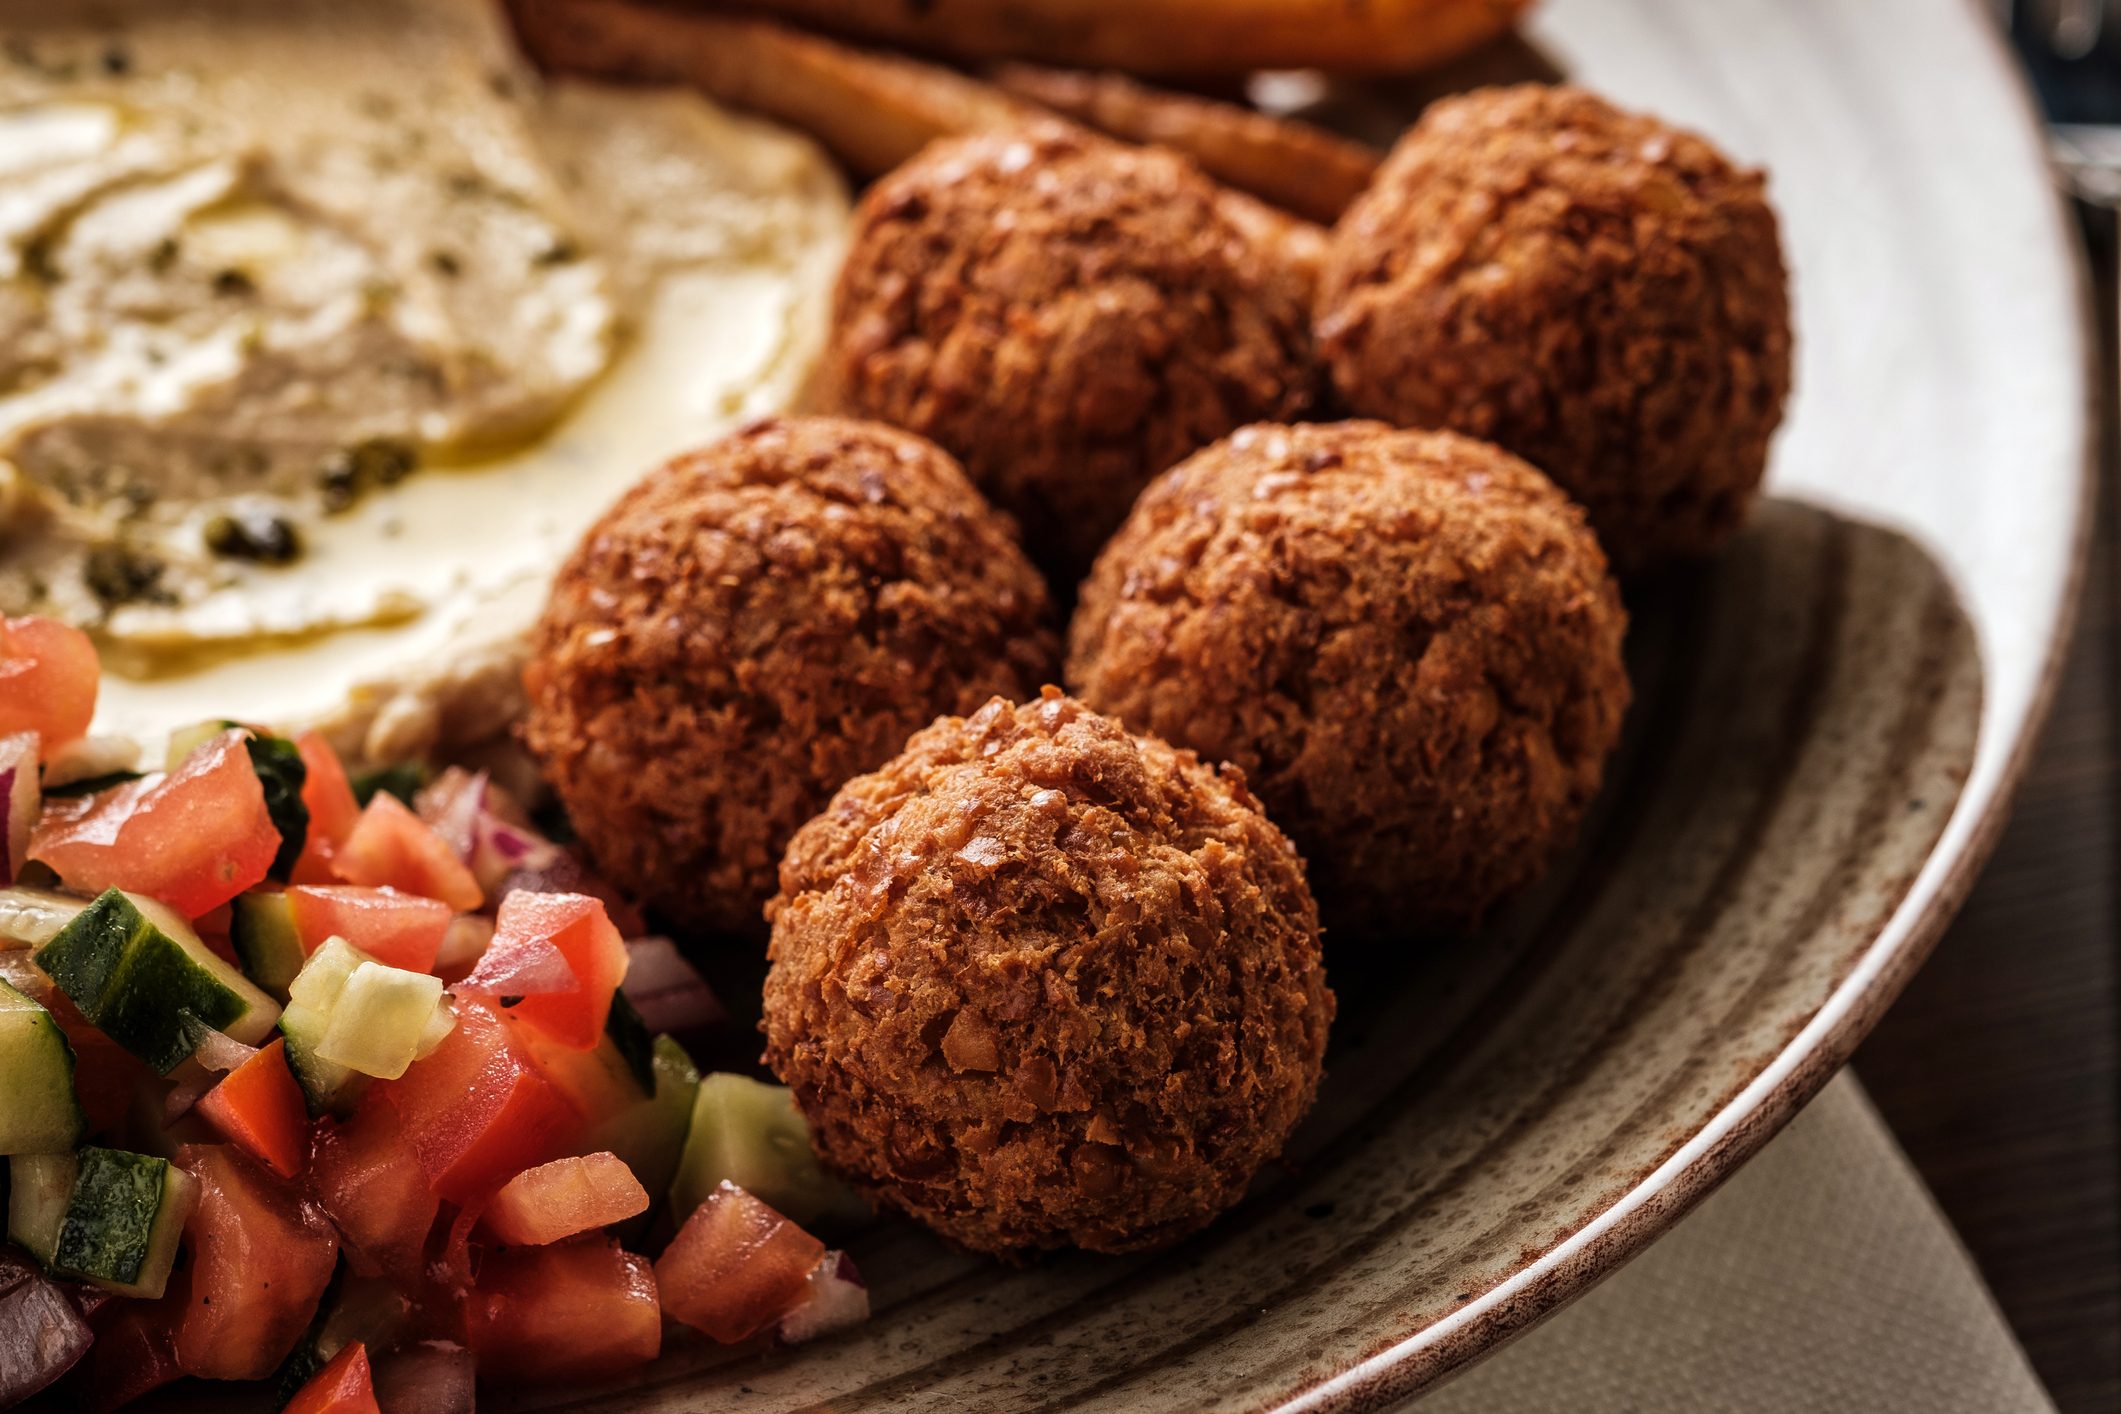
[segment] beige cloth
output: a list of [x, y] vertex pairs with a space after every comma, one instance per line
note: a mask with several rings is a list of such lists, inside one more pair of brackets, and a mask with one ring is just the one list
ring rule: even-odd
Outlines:
[[1844, 1073], [1766, 1149], [1673, 1231], [1612, 1279], [1496, 1356], [1418, 1402], [1419, 1414], [1489, 1413], [1762, 1414], [2053, 1414], [2053, 1407], [1960, 1242], [1853, 1077]]

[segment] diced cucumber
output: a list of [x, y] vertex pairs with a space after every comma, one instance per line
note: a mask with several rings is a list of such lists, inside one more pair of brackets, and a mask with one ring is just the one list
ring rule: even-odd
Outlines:
[[790, 1090], [729, 1072], [705, 1075], [697, 1089], [688, 1134], [670, 1190], [672, 1220], [680, 1225], [723, 1180], [732, 1181], [805, 1228], [819, 1221], [859, 1221], [869, 1210], [851, 1190], [823, 1170], [812, 1148], [807, 1127]]
[[289, 986], [303, 968], [305, 958], [292, 917], [291, 901], [283, 891], [254, 891], [237, 896], [231, 904], [230, 939], [245, 974], [262, 989], [283, 1002], [287, 999]]
[[0, 979], [0, 1096], [0, 1155], [46, 1154], [70, 1151], [82, 1136], [87, 1123], [74, 1089], [75, 1057], [70, 1043], [48, 1010]]
[[606, 1034], [645, 1093], [652, 1093], [655, 1087], [654, 1056], [654, 1037], [636, 1009], [622, 991], [614, 991], [607, 1017]]
[[305, 847], [311, 817], [301, 794], [306, 780], [306, 766], [294, 741], [251, 730], [246, 740], [246, 749], [261, 785], [270, 820], [282, 840], [268, 874], [272, 879], [285, 882]]
[[368, 1084], [368, 1078], [346, 1066], [327, 1061], [317, 1054], [317, 1048], [329, 1028], [330, 1013], [314, 1011], [292, 1001], [282, 1014], [279, 1025], [286, 1044], [285, 1055], [312, 1116], [349, 1114]]
[[311, 955], [289, 987], [290, 1001], [318, 1012], [329, 1012], [336, 1003], [349, 978], [362, 965], [376, 960], [341, 937], [331, 936]]
[[[164, 1292], [184, 1224], [197, 1200], [197, 1184], [187, 1173], [161, 1158], [90, 1146], [51, 1162], [30, 1161], [35, 1194], [24, 1213], [11, 1200], [10, 1231], [57, 1274], [83, 1279], [121, 1295], [158, 1299]], [[63, 1180], [66, 1188], [56, 1226], [51, 1219], [53, 1198]], [[24, 1160], [17, 1159], [11, 1173], [20, 1184]]]
[[52, 891], [27, 887], [0, 888], [0, 949], [19, 947], [36, 948], [50, 942], [88, 906], [85, 900]]
[[411, 1302], [386, 1279], [352, 1273], [342, 1262], [320, 1303], [310, 1327], [274, 1377], [283, 1404], [348, 1345], [359, 1340], [373, 1350], [393, 1347], [411, 1317]]
[[78, 1165], [74, 1153], [15, 1155], [9, 1163], [9, 1195], [8, 1238], [29, 1251], [48, 1267], [52, 1262]]
[[611, 1152], [625, 1162], [650, 1194], [667, 1193], [683, 1149], [701, 1076], [690, 1058], [677, 1042], [667, 1035], [655, 1037], [651, 1044], [654, 1094], [594, 1124], [579, 1146], [582, 1153]]
[[397, 1079], [411, 1065], [443, 994], [441, 979], [371, 961], [362, 963], [348, 978], [330, 1009], [330, 1022], [316, 1049], [319, 1057], [378, 1079]]
[[218, 1030], [246, 1044], [257, 1044], [271, 1029], [281, 1009], [270, 997], [206, 947], [186, 921], [162, 904], [110, 888], [35, 952], [36, 962], [95, 1026], [165, 1075], [193, 1053], [202, 1027]]

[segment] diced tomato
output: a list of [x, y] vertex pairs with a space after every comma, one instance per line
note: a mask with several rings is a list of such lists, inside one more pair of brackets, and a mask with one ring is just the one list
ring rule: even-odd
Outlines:
[[309, 1181], [312, 1193], [343, 1236], [348, 1262], [358, 1274], [410, 1280], [419, 1274], [428, 1234], [434, 1225], [440, 1205], [415, 1157], [396, 1110], [372, 1091], [344, 1125], [328, 1121], [318, 1126], [311, 1151]]
[[91, 640], [80, 630], [46, 617], [0, 619], [0, 735], [22, 732], [38, 733], [47, 755], [87, 734], [93, 716], [100, 678], [99, 658]]
[[612, 1153], [601, 1152], [583, 1156], [566, 1157], [524, 1171], [504, 1185], [486, 1208], [483, 1222], [502, 1241], [518, 1245], [545, 1245], [645, 1213], [651, 1200], [630, 1168]]
[[109, 1134], [123, 1126], [134, 1102], [155, 1072], [85, 1019], [65, 993], [55, 991], [42, 1000], [72, 1047], [75, 1059], [75, 1092], [88, 1119], [90, 1134]]
[[14, 882], [27, 862], [29, 843], [41, 809], [39, 754], [39, 737], [33, 732], [0, 734], [0, 886]]
[[584, 1127], [583, 1117], [540, 1071], [501, 1017], [471, 998], [459, 998], [457, 1026], [430, 1056], [414, 1063], [402, 1078], [378, 1086], [375, 1091], [396, 1109], [429, 1186], [443, 1199], [460, 1203], [488, 1195], [522, 1169], [564, 1154]]
[[329, 884], [338, 878], [331, 865], [333, 854], [351, 832], [361, 812], [339, 755], [319, 732], [310, 729], [293, 738], [306, 770], [301, 799], [311, 815], [303, 851], [290, 874], [296, 884]]
[[617, 889], [589, 868], [573, 850], [557, 849], [541, 855], [538, 861], [507, 871], [493, 890], [493, 897], [503, 899], [514, 892], [587, 894], [604, 903], [609, 917], [624, 937], [636, 937], [648, 931], [646, 921], [635, 906]]
[[653, 1360], [661, 1350], [661, 1320], [654, 1269], [646, 1259], [598, 1238], [554, 1246], [521, 1248], [497, 1253], [488, 1258], [467, 1304], [469, 1343], [486, 1378], [508, 1381], [583, 1380], [612, 1376]]
[[512, 1010], [515, 1016], [568, 1046], [586, 1051], [602, 1041], [613, 995], [624, 978], [628, 957], [623, 940], [599, 900], [583, 894], [538, 894], [519, 891], [502, 898], [494, 939], [457, 992], [523, 998]]
[[515, 1008], [500, 1013], [515, 1030], [514, 1034], [541, 1074], [583, 1115], [599, 1119], [640, 1104], [646, 1094], [623, 1056], [607, 1036], [594, 1050], [578, 1050], [515, 1018]]
[[308, 1381], [283, 1408], [282, 1414], [381, 1414], [374, 1388], [370, 1362], [365, 1345], [357, 1341], [348, 1344]]
[[343, 843], [334, 851], [333, 866], [340, 878], [348, 883], [392, 887], [446, 903], [455, 911], [472, 911], [482, 906], [483, 894], [469, 869], [437, 834], [391, 793], [379, 791], [372, 799]]
[[310, 886], [293, 886], [286, 890], [293, 922], [305, 954], [311, 953], [331, 936], [338, 936], [386, 965], [420, 973], [432, 972], [444, 937], [455, 915], [448, 904], [391, 888], [347, 885]]
[[826, 1252], [823, 1243], [744, 1190], [725, 1180], [692, 1215], [655, 1266], [665, 1312], [723, 1343], [738, 1343], [772, 1326], [807, 1295], [809, 1273]]
[[220, 1133], [282, 1178], [292, 1179], [303, 1169], [309, 1147], [310, 1125], [302, 1093], [286, 1063], [284, 1039], [277, 1037], [221, 1080], [201, 1098], [194, 1110]]
[[49, 865], [76, 892], [96, 895], [112, 885], [157, 899], [195, 919], [265, 879], [280, 843], [240, 730], [229, 730], [200, 745], [171, 773], [148, 776], [86, 797], [50, 799], [32, 839], [30, 856]]
[[188, 1301], [174, 1335], [178, 1360], [187, 1373], [212, 1379], [260, 1379], [274, 1372], [308, 1328], [337, 1263], [338, 1238], [321, 1212], [229, 1145], [186, 1145], [178, 1151], [177, 1164], [199, 1181], [199, 1200], [184, 1233], [192, 1253]]
[[59, 1386], [68, 1406], [85, 1414], [107, 1414], [184, 1375], [176, 1357], [173, 1332], [188, 1299], [184, 1271], [174, 1273], [163, 1298], [153, 1301], [113, 1298], [86, 1315], [95, 1334], [94, 1344]]

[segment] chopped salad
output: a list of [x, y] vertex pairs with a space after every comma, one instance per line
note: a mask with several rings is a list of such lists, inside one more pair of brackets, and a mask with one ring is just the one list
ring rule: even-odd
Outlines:
[[0, 1154], [6, 1165], [7, 1244], [0, 1248], [0, 1409], [55, 1387], [83, 1410], [111, 1410], [180, 1377], [273, 1382], [290, 1411], [470, 1411], [477, 1382], [593, 1381], [651, 1361], [680, 1326], [727, 1344], [803, 1341], [865, 1320], [869, 1297], [850, 1259], [819, 1238], [860, 1220], [864, 1206], [818, 1165], [790, 1092], [735, 1073], [701, 1075], [678, 1038], [721, 1018], [710, 992], [674, 948], [488, 777], [453, 767], [415, 790], [408, 772], [353, 781], [325, 738], [216, 721], [177, 735], [161, 768], [142, 772], [89, 736], [100, 666], [87, 636], [48, 619], [0, 620]]

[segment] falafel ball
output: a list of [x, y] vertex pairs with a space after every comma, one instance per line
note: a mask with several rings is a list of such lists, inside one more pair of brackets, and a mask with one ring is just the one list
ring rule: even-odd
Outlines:
[[682, 927], [758, 938], [787, 839], [852, 775], [879, 765], [938, 714], [969, 711], [997, 693], [1024, 694], [1048, 679], [1058, 650], [1045, 586], [1018, 546], [1010, 520], [985, 503], [950, 456], [917, 437], [879, 425], [823, 418], [767, 420], [667, 463], [633, 486], [587, 535], [560, 572], [532, 643], [525, 736], [599, 870]]
[[1624, 573], [1717, 550], [1737, 529], [1751, 506], [1790, 387], [1792, 350], [1787, 284], [1776, 221], [1761, 172], [1737, 168], [1707, 141], [1572, 88], [1533, 85], [1478, 91], [1436, 103], [1404, 138], [1333, 232], [1319, 295], [1318, 342], [1341, 398], [1354, 413], [1409, 426], [1445, 428], [1493, 441], [1540, 467], [1585, 506], [1607, 552]]
[[874, 185], [863, 200], [835, 294], [834, 327], [812, 396], [824, 410], [883, 419], [930, 437], [961, 459], [981, 489], [1024, 524], [1033, 558], [1071, 586], [1151, 476], [1245, 422], [1299, 415], [1323, 384], [1310, 349], [1309, 310], [1316, 275], [1251, 205], [1235, 204], [1192, 163], [1168, 151], [1125, 146], [1055, 124], [940, 141]]
[[1021, 707], [996, 699], [968, 718], [938, 720], [883, 769], [852, 781], [793, 841], [782, 866], [765, 991], [766, 1060], [798, 1098], [822, 1157], [872, 1194], [967, 1248], [1013, 1257], [1069, 1245], [1113, 1253], [1162, 1246], [1200, 1228], [1240, 1197], [1253, 1172], [1277, 1154], [1316, 1094], [1334, 999], [1325, 982], [1316, 909], [1295, 850], [1232, 773], [1124, 729], [1051, 688]]
[[1631, 694], [1621, 653], [1626, 614], [1602, 553], [1579, 508], [1533, 467], [1493, 446], [1449, 433], [1396, 430], [1378, 422], [1249, 427], [1176, 467], [1149, 488], [1088, 579], [1071, 630], [1068, 683], [1084, 701], [1128, 724], [1237, 766], [1304, 853], [1329, 929], [1375, 937], [1388, 928], [1459, 927], [1533, 880], [1568, 839], [1597, 788]]

